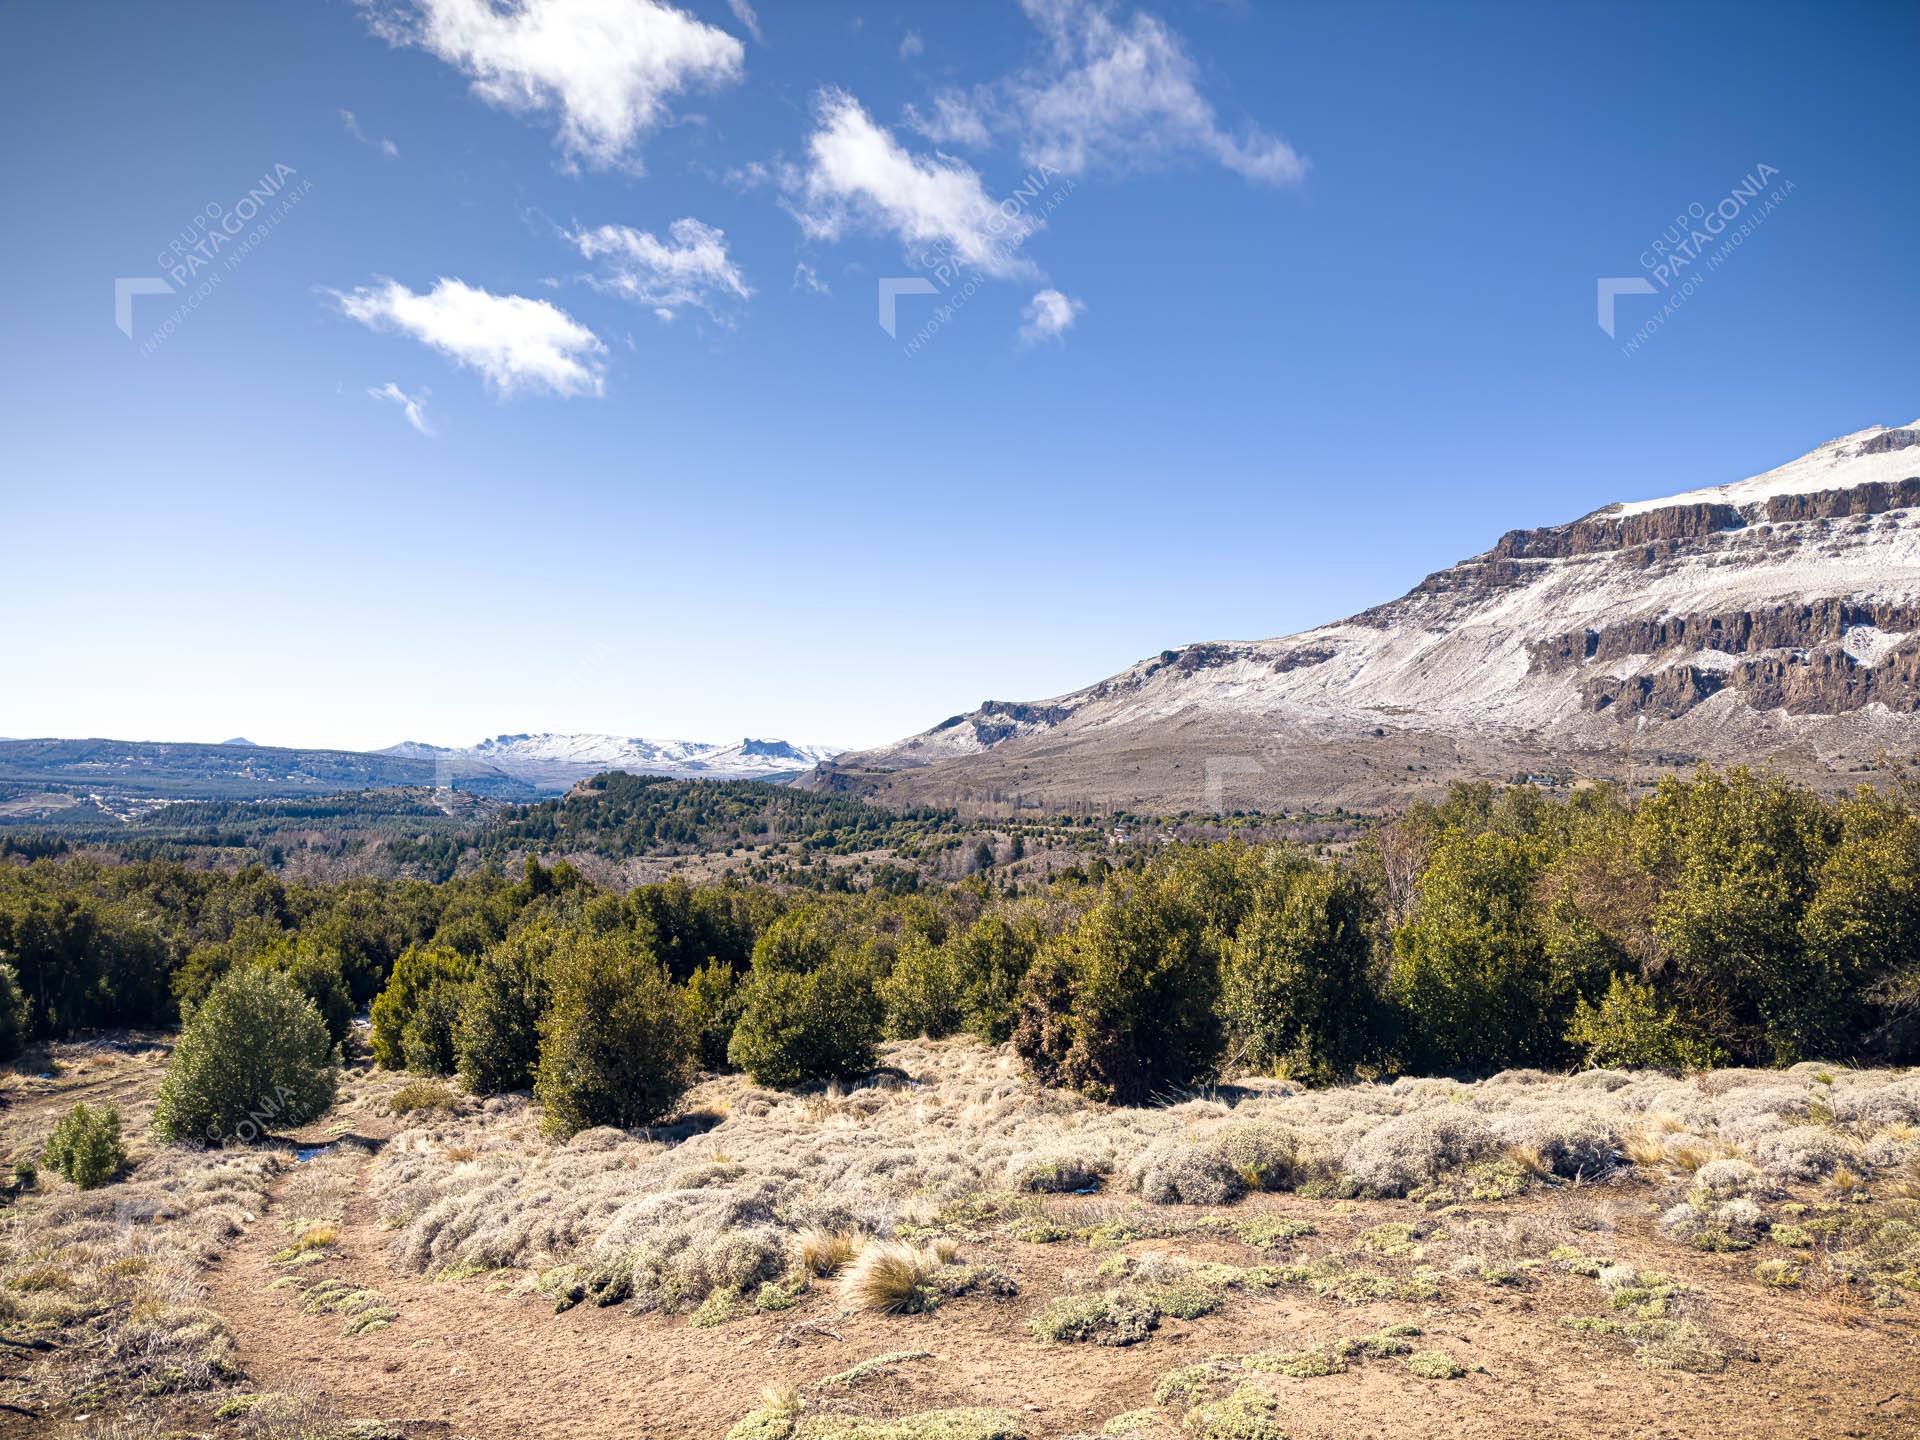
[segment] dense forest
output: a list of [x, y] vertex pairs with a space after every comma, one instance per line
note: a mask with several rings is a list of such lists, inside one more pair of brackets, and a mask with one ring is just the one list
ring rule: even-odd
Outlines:
[[[1110, 1100], [1139, 1102], [1224, 1073], [1271, 1073], [1317, 1084], [1357, 1074], [1484, 1072], [1509, 1066], [1779, 1064], [1805, 1059], [1920, 1060], [1920, 806], [1908, 788], [1826, 799], [1778, 779], [1739, 770], [1667, 781], [1638, 802], [1602, 786], [1558, 798], [1529, 787], [1466, 786], [1374, 829], [1340, 856], [1241, 841], [1111, 849], [1037, 879], [987, 867], [954, 884], [832, 893], [738, 882], [601, 888], [568, 864], [485, 865], [447, 881], [288, 882], [267, 870], [15, 853], [0, 865], [0, 1001], [7, 1048], [92, 1027], [175, 1025], [231, 973], [275, 972], [310, 1000], [336, 1043], [370, 1006], [372, 1051], [381, 1064], [464, 1076], [477, 1090], [522, 1088], [563, 1067], [575, 1080], [615, 1061], [607, 1046], [654, 1053], [666, 1033], [674, 1065], [743, 1068], [763, 1083], [790, 1086], [864, 1072], [880, 1038], [966, 1031], [1015, 1046], [1040, 1077]], [[643, 1118], [617, 1098], [641, 1082], [631, 1074], [567, 1111], [586, 1123]], [[700, 823], [671, 806], [650, 810], [648, 783], [618, 784], [626, 823]], [[562, 802], [538, 823], [564, 826]], [[598, 1061], [576, 1052], [597, 1034]]]

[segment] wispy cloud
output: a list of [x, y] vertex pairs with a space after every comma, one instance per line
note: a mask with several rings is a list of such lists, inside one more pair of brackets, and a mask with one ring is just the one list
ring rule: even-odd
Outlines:
[[924, 53], [924, 42], [919, 32], [915, 30], [909, 30], [902, 38], [898, 51], [900, 57], [903, 61], [918, 57]]
[[805, 262], [797, 262], [794, 273], [792, 288], [822, 295], [831, 295], [829, 284], [822, 280], [813, 266]]
[[352, 137], [363, 144], [380, 151], [390, 158], [398, 158], [399, 150], [395, 142], [389, 138], [382, 137], [378, 139], [373, 138], [366, 134], [360, 125], [354, 112], [343, 108], [338, 112], [345, 128]]
[[729, 8], [735, 19], [757, 44], [764, 44], [764, 39], [757, 14], [753, 6], [746, 0], [728, 0]]
[[432, 437], [435, 433], [425, 414], [424, 406], [430, 391], [423, 387], [417, 395], [410, 395], [401, 389], [397, 383], [390, 381], [379, 387], [368, 387], [366, 393], [377, 401], [400, 405], [407, 421], [420, 435]]
[[1017, 251], [1040, 224], [1022, 209], [1008, 215], [990, 199], [977, 171], [948, 156], [922, 157], [909, 152], [848, 93], [832, 88], [821, 91], [815, 104], [815, 128], [807, 143], [807, 163], [789, 176], [789, 206], [810, 238], [835, 241], [854, 225], [892, 234], [914, 251], [938, 247], [969, 268], [996, 278], [1028, 274], [1035, 268]]
[[1049, 288], [1037, 292], [1024, 310], [1020, 336], [1024, 343], [1035, 344], [1050, 340], [1060, 340], [1085, 308], [1083, 301], [1069, 297], [1058, 290]]
[[343, 314], [373, 329], [405, 334], [433, 348], [459, 365], [475, 370], [502, 397], [525, 391], [544, 391], [563, 396], [604, 393], [604, 346], [592, 332], [550, 302], [512, 295], [498, 295], [443, 276], [423, 295], [389, 279], [348, 292], [330, 292]]
[[670, 224], [667, 240], [624, 226], [610, 224], [566, 235], [585, 260], [600, 262], [600, 272], [591, 278], [594, 284], [631, 301], [651, 307], [665, 320], [684, 307], [698, 307], [718, 320], [726, 303], [746, 301], [754, 292], [728, 253], [724, 231], [688, 216]]
[[1024, 160], [1074, 177], [1092, 171], [1124, 172], [1198, 159], [1209, 160], [1254, 182], [1285, 186], [1304, 179], [1309, 162], [1285, 141], [1252, 124], [1228, 128], [1202, 89], [1198, 68], [1181, 37], [1157, 17], [1139, 9], [1124, 17], [1112, 0], [1021, 0], [1023, 9], [1040, 30], [1046, 49], [1044, 60], [996, 84], [937, 93], [926, 108], [909, 107], [909, 123], [935, 143], [982, 147], [993, 134], [1012, 136]]
[[375, 34], [397, 46], [418, 46], [470, 76], [474, 93], [489, 104], [520, 112], [558, 114], [558, 142], [567, 155], [593, 166], [639, 168], [638, 145], [647, 134], [671, 118], [670, 101], [686, 89], [718, 87], [737, 80], [743, 71], [744, 47], [736, 37], [657, 0], [357, 0]]

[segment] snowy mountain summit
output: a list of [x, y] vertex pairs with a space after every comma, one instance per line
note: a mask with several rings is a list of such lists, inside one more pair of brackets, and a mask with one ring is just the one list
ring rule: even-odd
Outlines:
[[1570, 523], [1506, 533], [1487, 551], [1428, 577], [1405, 596], [1334, 624], [1275, 640], [1201, 643], [1163, 652], [1084, 689], [1038, 702], [991, 701], [886, 748], [843, 756], [808, 783], [911, 803], [1138, 804], [1166, 810], [1379, 803], [1454, 778], [1637, 776], [1702, 760], [1755, 762], [1833, 781], [1889, 755], [1920, 750], [1920, 423], [1855, 431], [1751, 479], [1605, 507]]
[[482, 765], [543, 789], [564, 789], [579, 780], [611, 770], [685, 778], [783, 780], [805, 773], [839, 753], [831, 747], [796, 744], [782, 740], [746, 739], [731, 743], [669, 740], [591, 733], [502, 734], [467, 747], [444, 747], [406, 741], [381, 753], [445, 760], [456, 772], [467, 765]]

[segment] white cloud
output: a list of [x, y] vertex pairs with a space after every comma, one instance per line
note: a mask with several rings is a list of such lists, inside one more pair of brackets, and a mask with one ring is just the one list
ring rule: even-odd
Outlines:
[[728, 0], [729, 7], [735, 19], [751, 36], [756, 43], [764, 44], [764, 39], [757, 14], [748, 0]]
[[830, 286], [819, 277], [813, 266], [804, 262], [798, 262], [795, 268], [793, 282], [794, 289], [822, 295], [831, 295]]
[[1033, 273], [1033, 265], [1017, 252], [1040, 224], [1018, 204], [998, 205], [988, 197], [977, 171], [950, 156], [919, 157], [910, 153], [884, 128], [875, 124], [855, 98], [838, 89], [825, 89], [816, 100], [815, 130], [808, 140], [808, 163], [789, 177], [792, 210], [809, 237], [832, 241], [854, 224], [894, 234], [925, 264], [947, 259], [995, 278]]
[[604, 262], [593, 283], [627, 299], [654, 308], [661, 319], [670, 320], [677, 309], [695, 305], [718, 318], [720, 304], [748, 299], [754, 293], [728, 254], [724, 232], [688, 216], [672, 223], [667, 241], [626, 226], [605, 225], [566, 236], [586, 260]]
[[1252, 125], [1231, 133], [1202, 92], [1198, 68], [1178, 34], [1144, 10], [1122, 19], [1112, 0], [1020, 0], [1046, 40], [1045, 60], [995, 85], [934, 95], [929, 113], [908, 109], [909, 123], [935, 143], [983, 147], [992, 133], [1015, 136], [1024, 162], [1074, 176], [1094, 170], [1123, 172], [1195, 157], [1211, 160], [1250, 180], [1281, 186], [1303, 180], [1309, 163], [1286, 142]]
[[345, 128], [352, 137], [361, 143], [379, 150], [390, 158], [398, 158], [399, 152], [397, 145], [389, 138], [374, 139], [365, 133], [360, 125], [354, 112], [343, 108], [338, 112]]
[[909, 30], [901, 40], [898, 53], [903, 61], [918, 57], [924, 53], [924, 42], [918, 31]]
[[435, 433], [425, 415], [424, 406], [430, 391], [423, 387], [417, 395], [409, 395], [394, 382], [390, 381], [379, 387], [368, 387], [366, 393], [375, 400], [400, 405], [409, 424], [422, 436], [431, 436]]
[[497, 295], [455, 279], [442, 278], [424, 295], [390, 279], [346, 293], [332, 292], [343, 314], [371, 328], [409, 335], [465, 367], [475, 370], [503, 397], [522, 390], [545, 391], [564, 396], [603, 393], [603, 345], [593, 333], [550, 302], [511, 295]]
[[947, 90], [933, 97], [931, 114], [909, 104], [906, 108], [907, 122], [916, 130], [937, 145], [958, 145], [971, 148], [984, 148], [991, 143], [988, 112], [983, 97]]
[[670, 118], [669, 100], [683, 90], [733, 83], [743, 72], [744, 48], [738, 39], [658, 0], [359, 0], [375, 33], [392, 44], [419, 46], [470, 76], [474, 92], [487, 103], [522, 112], [558, 112], [560, 145], [567, 154], [597, 166], [638, 166], [637, 146], [643, 136]]
[[1055, 289], [1043, 289], [1035, 294], [1024, 310], [1020, 336], [1025, 343], [1034, 344], [1053, 339], [1061, 339], [1085, 307], [1084, 303]]

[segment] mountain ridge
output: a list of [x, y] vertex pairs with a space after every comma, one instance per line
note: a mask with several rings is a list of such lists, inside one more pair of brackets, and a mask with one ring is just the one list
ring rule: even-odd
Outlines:
[[1773, 758], [1785, 768], [1836, 775], [1856, 773], [1864, 756], [1920, 742], [1920, 422], [1852, 431], [1761, 475], [1653, 499], [1612, 504], [1561, 524], [1507, 531], [1487, 550], [1428, 576], [1399, 598], [1299, 634], [1252, 641], [1207, 641], [1163, 651], [1081, 689], [1033, 701], [989, 701], [893, 744], [838, 757], [804, 783], [908, 803], [1126, 805], [1165, 809], [1380, 803], [1446, 779], [1549, 771], [1594, 776], [1631, 768], [1636, 744], [1677, 761]]

